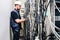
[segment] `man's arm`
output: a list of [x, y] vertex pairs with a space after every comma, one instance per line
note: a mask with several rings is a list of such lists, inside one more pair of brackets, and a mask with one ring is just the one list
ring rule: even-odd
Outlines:
[[13, 18], [15, 22], [20, 23], [25, 21], [25, 19], [19, 19], [17, 15], [13, 10], [11, 13], [11, 17]]
[[24, 19], [16, 19], [14, 20], [18, 23], [24, 22], [26, 20]]

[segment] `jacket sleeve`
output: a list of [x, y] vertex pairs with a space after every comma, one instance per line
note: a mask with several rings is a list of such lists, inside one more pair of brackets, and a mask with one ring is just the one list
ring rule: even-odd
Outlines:
[[13, 11], [11, 13], [11, 18], [12, 16], [13, 20], [18, 19], [18, 15]]

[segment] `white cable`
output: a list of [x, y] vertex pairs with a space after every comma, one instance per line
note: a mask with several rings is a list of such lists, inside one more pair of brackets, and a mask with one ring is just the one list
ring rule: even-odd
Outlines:
[[52, 26], [50, 26], [52, 31], [56, 37], [60, 40], [60, 35], [55, 31], [55, 27], [58, 27], [54, 25], [56, 24], [53, 24], [49, 19], [49, 17], [47, 17], [48, 20], [50, 25]]
[[60, 12], [60, 11], [56, 4], [55, 5], [57, 10]]
[[52, 22], [50, 17], [52, 16], [50, 15], [51, 16], [47, 16], [47, 19], [49, 23], [46, 25], [50, 24], [51, 29], [54, 35], [60, 40], [60, 36], [55, 30], [55, 28], [58, 26], [54, 26], [56, 25], [52, 23], [54, 22]]
[[[50, 26], [51, 28], [51, 29], [54, 35], [60, 40], [60, 35], [56, 32], [55, 28], [57, 28], [59, 27], [55, 26], [56, 25], [52, 23], [54, 22], [51, 21], [51, 14], [47, 16], [47, 20], [49, 21], [46, 21], [50, 23], [47, 23], [47, 25], [50, 24], [49, 28]], [[59, 13], [60, 11], [56, 5], [56, 9], [58, 9]], [[46, 23], [45, 22], [45, 24], [46, 24]], [[60, 28], [59, 28], [59, 29], [60, 29]]]

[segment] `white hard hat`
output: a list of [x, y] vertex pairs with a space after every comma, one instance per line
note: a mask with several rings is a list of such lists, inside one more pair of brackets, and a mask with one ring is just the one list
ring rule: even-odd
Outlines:
[[19, 1], [15, 1], [14, 5], [15, 4], [21, 5], [23, 4]]

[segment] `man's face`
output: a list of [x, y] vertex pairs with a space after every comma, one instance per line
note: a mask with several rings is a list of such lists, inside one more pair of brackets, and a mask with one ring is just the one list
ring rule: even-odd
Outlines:
[[16, 5], [18, 10], [22, 9], [21, 8], [21, 5]]

